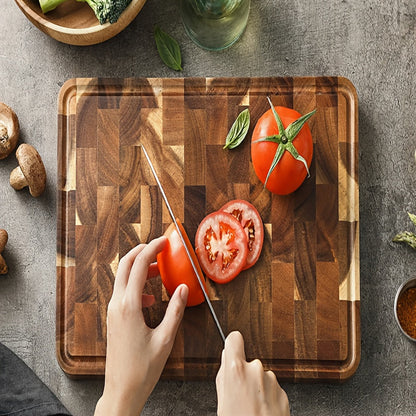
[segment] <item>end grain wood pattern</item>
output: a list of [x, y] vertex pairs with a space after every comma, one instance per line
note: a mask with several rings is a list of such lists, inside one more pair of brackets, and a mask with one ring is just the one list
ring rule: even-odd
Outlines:
[[[106, 347], [106, 312], [119, 260], [132, 247], [161, 235], [170, 223], [170, 218], [141, 150], [141, 143], [146, 146], [174, 210], [193, 241], [197, 226], [204, 216], [234, 198], [246, 199], [257, 207], [264, 221], [265, 239], [263, 251], [257, 264], [225, 286], [208, 282], [210, 298], [226, 333], [239, 329], [245, 338], [247, 359], [258, 358], [281, 379], [344, 381], [356, 371], [360, 358], [359, 236], [358, 170], [358, 104], [355, 89], [347, 79], [335, 77], [302, 78], [78, 79], [68, 80], [61, 89], [59, 101], [57, 281], [57, 356], [61, 367], [70, 376], [104, 375]], [[276, 105], [291, 107], [304, 114], [316, 108], [317, 112], [309, 121], [314, 141], [314, 154], [310, 176], [296, 192], [287, 196], [271, 195], [259, 182], [251, 165], [250, 138], [256, 121], [269, 107], [266, 96]], [[219, 367], [222, 347], [221, 341], [206, 304], [187, 309], [163, 375], [167, 379], [213, 379]], [[229, 128], [239, 113], [249, 107], [252, 120], [248, 137], [240, 147], [231, 151], [222, 149]], [[156, 305], [144, 311], [147, 324], [154, 327], [161, 321], [167, 306], [168, 297], [158, 277], [147, 283], [145, 290], [156, 295]]]

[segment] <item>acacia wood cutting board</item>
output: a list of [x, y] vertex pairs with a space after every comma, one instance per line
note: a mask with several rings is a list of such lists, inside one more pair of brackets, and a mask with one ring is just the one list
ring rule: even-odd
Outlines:
[[[147, 242], [163, 233], [170, 223], [170, 218], [141, 150], [140, 143], [145, 145], [160, 177], [175, 213], [183, 223], [192, 242], [201, 218], [234, 198], [246, 199], [256, 206], [264, 220], [265, 238], [263, 251], [257, 264], [227, 285], [209, 284], [209, 295], [225, 332], [239, 330], [244, 335], [247, 359], [259, 358], [282, 379], [343, 381], [356, 371], [360, 357], [359, 278], [358, 127], [358, 104], [355, 89], [347, 79], [336, 77], [296, 78], [72, 79], [63, 84], [59, 97], [57, 265], [57, 356], [62, 369], [70, 376], [104, 375], [106, 348], [106, 312], [119, 259], [138, 243]], [[314, 154], [310, 176], [295, 193], [287, 196], [271, 195], [259, 182], [251, 165], [250, 138], [256, 121], [268, 108], [267, 95], [277, 105], [291, 107], [304, 114], [316, 108], [317, 112], [309, 121], [314, 141]], [[222, 346], [220, 338], [206, 304], [187, 309], [162, 377], [170, 379], [213, 379], [219, 367]], [[251, 126], [245, 142], [235, 150], [222, 150], [226, 135], [237, 114], [246, 108], [251, 112]], [[161, 321], [168, 302], [168, 297], [159, 278], [147, 282], [145, 290], [156, 295], [156, 304], [144, 312], [147, 323], [154, 327]]]

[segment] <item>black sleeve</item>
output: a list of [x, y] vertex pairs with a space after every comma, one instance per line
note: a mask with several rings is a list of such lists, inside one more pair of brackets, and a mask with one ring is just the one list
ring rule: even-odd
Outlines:
[[15, 416], [70, 416], [70, 414], [50, 390], [34, 373], [28, 366], [9, 349], [0, 342], [0, 415], [4, 416], [8, 415]]

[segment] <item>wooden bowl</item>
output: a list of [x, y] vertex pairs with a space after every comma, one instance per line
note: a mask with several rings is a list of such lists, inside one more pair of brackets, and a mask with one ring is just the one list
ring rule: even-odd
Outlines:
[[117, 22], [112, 24], [108, 23], [101, 25], [92, 10], [87, 3], [70, 0], [62, 4], [52, 11], [45, 14], [42, 13], [38, 0], [15, 0], [16, 3], [30, 21], [42, 31], [58, 41], [69, 44], [76, 45], [91, 45], [103, 42], [116, 35], [131, 23], [140, 11], [146, 0], [133, 0], [119, 18]]

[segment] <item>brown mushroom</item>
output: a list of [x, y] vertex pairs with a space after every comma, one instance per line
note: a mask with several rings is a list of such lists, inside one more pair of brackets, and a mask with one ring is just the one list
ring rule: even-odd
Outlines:
[[4, 159], [13, 151], [16, 146], [18, 140], [19, 134], [19, 126], [18, 119], [14, 111], [9, 107], [5, 104], [0, 102], [0, 159]]
[[19, 167], [15, 168], [11, 173], [10, 178], [10, 184], [15, 190], [20, 190], [27, 186], [29, 187], [30, 194], [35, 197], [40, 196], [44, 191], [46, 183], [46, 173], [44, 165], [39, 154], [34, 147], [28, 144], [21, 144], [16, 151], [16, 157], [19, 163]]
[[5, 274], [8, 272], [8, 268], [6, 263], [2, 255], [2, 253], [7, 243], [8, 239], [8, 234], [5, 229], [0, 229], [0, 274]]

